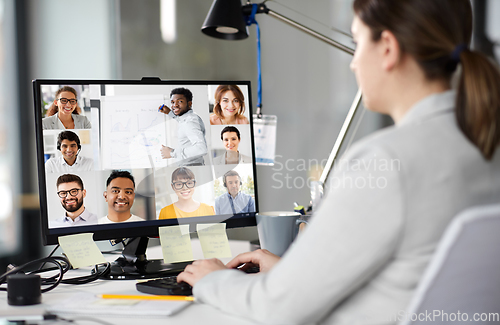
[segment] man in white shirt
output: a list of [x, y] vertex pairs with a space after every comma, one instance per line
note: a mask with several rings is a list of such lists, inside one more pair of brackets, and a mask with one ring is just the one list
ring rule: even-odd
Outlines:
[[77, 134], [71, 131], [63, 131], [58, 135], [57, 144], [57, 149], [61, 152], [62, 156], [51, 158], [45, 163], [45, 168], [47, 173], [65, 173], [77, 171], [90, 171], [93, 167], [93, 160], [79, 155], [81, 149], [80, 140]]
[[240, 175], [236, 171], [232, 170], [224, 174], [223, 179], [223, 183], [227, 190], [227, 192], [217, 197], [215, 201], [215, 210], [217, 215], [222, 214], [231, 214], [255, 212], [255, 204], [254, 200], [250, 195], [240, 192], [240, 188], [242, 184]]
[[58, 219], [49, 222], [49, 228], [66, 227], [98, 224], [97, 223], [97, 216], [84, 208], [83, 201], [86, 195], [86, 191], [84, 188], [82, 179], [79, 176], [71, 174], [64, 174], [59, 177], [56, 182], [57, 190], [57, 195], [59, 196], [62, 206], [66, 212], [64, 216]]
[[98, 219], [99, 224], [136, 221], [144, 221], [144, 219], [132, 214], [130, 211], [135, 199], [135, 182], [133, 177], [129, 171], [118, 171], [114, 170], [107, 179], [106, 190], [103, 194], [108, 206], [108, 215]]
[[165, 105], [161, 106], [159, 111], [164, 113], [174, 119], [179, 123], [178, 132], [178, 140], [179, 144], [177, 148], [162, 146], [161, 153], [163, 159], [174, 158], [176, 162], [183, 166], [199, 166], [204, 165], [204, 161], [203, 156], [207, 154], [208, 150], [205, 135], [205, 127], [202, 120], [192, 109], [192, 94], [190, 90], [185, 88], [174, 88], [170, 94], [171, 104], [170, 108]]

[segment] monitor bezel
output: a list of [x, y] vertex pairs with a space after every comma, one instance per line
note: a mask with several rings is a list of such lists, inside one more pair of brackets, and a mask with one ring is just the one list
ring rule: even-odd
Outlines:
[[[226, 229], [256, 226], [256, 215], [259, 210], [258, 199], [257, 170], [255, 162], [255, 147], [254, 140], [252, 95], [250, 81], [240, 80], [162, 80], [156, 77], [146, 77], [140, 80], [115, 80], [59, 79], [36, 79], [32, 81], [34, 98], [37, 164], [40, 206], [40, 213], [43, 245], [49, 245], [58, 244], [58, 237], [67, 235], [92, 232], [94, 241], [139, 237], [159, 237], [158, 228], [164, 226], [186, 224], [190, 224], [190, 232], [196, 232], [196, 224], [225, 222]], [[221, 215], [183, 219], [180, 224], [178, 219], [156, 220], [147, 220], [143, 222], [108, 224], [72, 227], [68, 232], [68, 227], [62, 228], [48, 228], [48, 210], [46, 186], [46, 178], [44, 162], [44, 150], [42, 120], [41, 85], [97, 85], [177, 85], [181, 86], [198, 85], [214, 85], [229, 84], [246, 85], [248, 89], [248, 104], [250, 128], [252, 157], [252, 165], [254, 176], [254, 196], [256, 211], [251, 213], [245, 213], [233, 215]]]

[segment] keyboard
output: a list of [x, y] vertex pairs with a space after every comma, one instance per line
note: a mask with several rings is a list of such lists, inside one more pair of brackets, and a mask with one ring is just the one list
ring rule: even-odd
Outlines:
[[[136, 284], [136, 289], [140, 292], [149, 294], [160, 295], [171, 295], [192, 296], [192, 287], [188, 284], [184, 282], [178, 283], [177, 280], [177, 276], [162, 277], [164, 278], [155, 279], [144, 282], [140, 282]], [[253, 267], [246, 270], [245, 269], [245, 273], [257, 273], [260, 271], [259, 267]]]
[[136, 285], [136, 289], [140, 292], [157, 295], [173, 295], [192, 296], [192, 287], [188, 284], [184, 282], [178, 283], [176, 276], [169, 276], [163, 278], [150, 280], [145, 282], [138, 282]]

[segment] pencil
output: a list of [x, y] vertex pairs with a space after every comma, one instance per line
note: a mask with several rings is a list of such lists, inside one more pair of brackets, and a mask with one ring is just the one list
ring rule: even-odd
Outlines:
[[102, 294], [99, 298], [106, 299], [117, 299], [140, 300], [156, 300], [179, 301], [194, 301], [194, 297], [192, 296], [187, 296], [165, 295], [131, 295], [109, 294]]

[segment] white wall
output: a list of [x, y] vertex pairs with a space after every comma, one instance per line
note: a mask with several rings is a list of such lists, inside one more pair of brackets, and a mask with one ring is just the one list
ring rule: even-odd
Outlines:
[[117, 68], [119, 63], [116, 57], [116, 49], [117, 41], [114, 15], [116, 3], [112, 0], [30, 0], [29, 4], [30, 18], [30, 31], [31, 62], [32, 74], [35, 78], [102, 79], [116, 78], [120, 75]]

